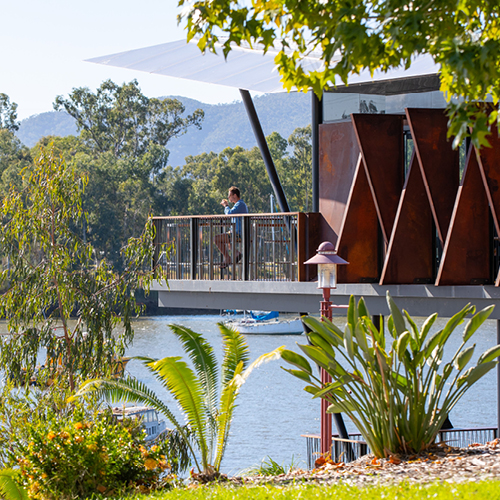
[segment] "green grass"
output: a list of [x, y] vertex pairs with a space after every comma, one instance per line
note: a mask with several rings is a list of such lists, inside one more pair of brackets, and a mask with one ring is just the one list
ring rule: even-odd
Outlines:
[[405, 483], [394, 486], [377, 486], [361, 488], [339, 484], [334, 486], [321, 486], [301, 484], [281, 487], [268, 485], [251, 487], [200, 486], [196, 488], [184, 489], [176, 489], [162, 493], [157, 493], [147, 496], [133, 497], [137, 500], [175, 500], [179, 499], [198, 500], [239, 500], [254, 499], [258, 500], [271, 499], [283, 500], [296, 499], [316, 499], [335, 498], [339, 500], [377, 500], [381, 499], [394, 500], [445, 500], [454, 499], [495, 500], [500, 499], [500, 481], [481, 481], [483, 482], [461, 484], [435, 483], [427, 485], [410, 485]]

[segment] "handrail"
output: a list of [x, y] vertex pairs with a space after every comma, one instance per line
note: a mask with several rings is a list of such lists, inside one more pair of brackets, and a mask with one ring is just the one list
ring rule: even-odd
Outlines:
[[[167, 279], [208, 280], [305, 281], [308, 277], [304, 264], [308, 257], [307, 252], [309, 235], [307, 214], [297, 212], [283, 213], [159, 216], [153, 218], [156, 229], [155, 246], [155, 265], [163, 266]], [[226, 263], [220, 250], [223, 238], [227, 243], [226, 251], [230, 257], [230, 262]]]

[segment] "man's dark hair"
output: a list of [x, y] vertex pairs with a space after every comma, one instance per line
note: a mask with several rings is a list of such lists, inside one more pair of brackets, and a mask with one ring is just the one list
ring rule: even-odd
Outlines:
[[241, 197], [240, 195], [240, 191], [237, 187], [233, 186], [229, 188], [229, 192], [232, 194], [236, 195], [239, 199]]

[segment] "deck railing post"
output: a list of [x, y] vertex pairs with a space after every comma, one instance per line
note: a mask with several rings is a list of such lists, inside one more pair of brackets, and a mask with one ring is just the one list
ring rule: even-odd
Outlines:
[[242, 217], [242, 272], [242, 280], [247, 281], [250, 279], [249, 273], [249, 269], [250, 241], [250, 217]]
[[190, 269], [191, 279], [193, 280], [197, 279], [197, 274], [198, 248], [198, 219], [194, 218], [190, 218]]
[[213, 253], [214, 241], [213, 220], [214, 219], [209, 219], [209, 279], [212, 280], [214, 279], [214, 266], [213, 257], [214, 251]]

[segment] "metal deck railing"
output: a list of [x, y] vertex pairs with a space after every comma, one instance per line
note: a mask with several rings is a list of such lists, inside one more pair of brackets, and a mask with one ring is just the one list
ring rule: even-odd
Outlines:
[[[162, 267], [168, 280], [223, 280], [298, 281], [305, 280], [305, 270], [302, 263], [308, 258], [305, 245], [308, 235], [307, 214], [297, 213], [257, 214], [210, 216], [170, 217], [155, 217], [156, 235], [155, 263]], [[232, 260], [227, 267], [223, 266], [223, 256], [216, 244], [217, 235], [228, 234], [231, 242], [228, 249]]]
[[[466, 447], [473, 444], [485, 444], [495, 439], [498, 435], [496, 427], [483, 427], [481, 428], [472, 428], [468, 429], [454, 428], [440, 431], [436, 439], [436, 443], [445, 443], [453, 447]], [[338, 434], [334, 434], [332, 438], [332, 460], [337, 463], [342, 462], [347, 463], [355, 460], [366, 454], [370, 453], [370, 449], [362, 439], [361, 433], [349, 433], [349, 440], [340, 438]], [[316, 434], [305, 434], [306, 442], [307, 464], [309, 469], [314, 469], [315, 460], [320, 456], [320, 436]]]

